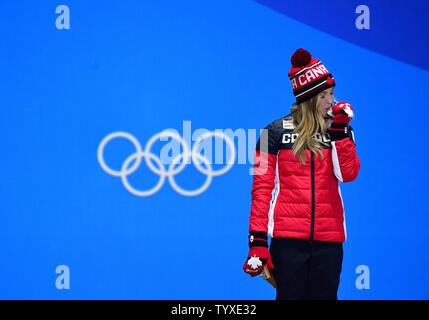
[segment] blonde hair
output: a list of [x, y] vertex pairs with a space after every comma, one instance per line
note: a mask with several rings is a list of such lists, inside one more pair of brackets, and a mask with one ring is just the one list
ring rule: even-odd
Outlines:
[[320, 132], [324, 137], [326, 133], [326, 128], [325, 119], [318, 113], [318, 105], [321, 98], [321, 92], [315, 96], [301, 103], [294, 105], [291, 109], [293, 119], [293, 123], [295, 128], [293, 132], [299, 134], [293, 145], [293, 154], [294, 158], [298, 153], [301, 164], [305, 164], [306, 162], [305, 150], [310, 150], [316, 154], [322, 159], [324, 158], [323, 154], [320, 150], [321, 145], [329, 146], [329, 144], [318, 140], [313, 136]]

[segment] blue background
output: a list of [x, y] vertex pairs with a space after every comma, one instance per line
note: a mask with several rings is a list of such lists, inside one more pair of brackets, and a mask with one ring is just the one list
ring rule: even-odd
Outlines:
[[[0, 93], [0, 177], [0, 299], [274, 299], [275, 291], [260, 278], [250, 278], [241, 270], [248, 251], [247, 240], [252, 178], [248, 173], [252, 163], [234, 165], [225, 175], [214, 178], [208, 190], [196, 197], [185, 197], [175, 192], [168, 182], [152, 197], [137, 197], [126, 190], [120, 180], [103, 171], [97, 159], [97, 148], [103, 138], [113, 131], [125, 131], [134, 135], [143, 145], [154, 134], [168, 128], [182, 132], [183, 121], [192, 121], [192, 131], [201, 128], [262, 129], [273, 120], [289, 113], [294, 100], [287, 74], [290, 68], [290, 57], [297, 48], [305, 48], [322, 61], [336, 79], [335, 98], [352, 103], [356, 115], [352, 123], [362, 168], [356, 181], [341, 185], [346, 214], [347, 233], [339, 299], [428, 299], [429, 295], [427, 242], [428, 218], [426, 185], [428, 180], [426, 119], [429, 115], [426, 91], [429, 79], [427, 59], [428, 22], [423, 16], [429, 9], [423, 1], [347, 1], [332, 1], [327, 5], [312, 1], [255, 1], [250, 0], [182, 1], [68, 1], [61, 3], [50, 1], [14, 1], [0, 4]], [[117, 170], [134, 149], [130, 142], [117, 140], [106, 148], [106, 163]], [[137, 188], [150, 189], [159, 178], [142, 165], [129, 181]], [[176, 179], [182, 186], [190, 189], [199, 187], [206, 178], [189, 165]], [[365, 3], [371, 11], [371, 30], [357, 30], [355, 7]], [[70, 30], [57, 30], [55, 9], [60, 3], [70, 7]], [[57, 265], [67, 265], [70, 269], [70, 290], [58, 290], [55, 285]], [[364, 264], [370, 269], [370, 289], [356, 289], [356, 268]]]

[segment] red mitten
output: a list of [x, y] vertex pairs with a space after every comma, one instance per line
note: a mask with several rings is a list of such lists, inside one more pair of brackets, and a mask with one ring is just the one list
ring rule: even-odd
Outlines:
[[342, 101], [333, 106], [331, 111], [329, 113], [333, 118], [331, 126], [328, 130], [332, 141], [344, 139], [348, 137], [347, 132], [347, 128], [350, 121], [354, 117], [353, 107], [347, 103]]
[[271, 271], [274, 268], [268, 248], [268, 243], [267, 234], [264, 232], [252, 231], [249, 237], [249, 246], [250, 248], [247, 260], [244, 264], [243, 269], [244, 271], [253, 277], [262, 273], [265, 263]]

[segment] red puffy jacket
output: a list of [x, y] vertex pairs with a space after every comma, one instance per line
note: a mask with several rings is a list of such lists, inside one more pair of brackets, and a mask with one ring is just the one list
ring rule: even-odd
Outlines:
[[346, 241], [344, 210], [339, 182], [349, 182], [355, 180], [358, 174], [360, 166], [360, 161], [356, 153], [353, 130], [349, 125], [348, 133], [349, 137], [341, 140], [331, 141], [328, 137], [318, 134], [314, 137], [320, 141], [327, 142], [329, 146], [322, 146], [323, 159], [309, 150], [305, 150], [306, 158], [306, 165], [301, 165], [298, 153], [294, 159], [292, 146], [299, 133], [293, 133], [293, 126], [292, 115], [290, 114], [273, 122], [264, 129], [255, 149], [254, 173], [252, 191], [252, 199], [249, 231], [260, 231], [267, 232], [270, 237], [280, 237], [339, 242]]

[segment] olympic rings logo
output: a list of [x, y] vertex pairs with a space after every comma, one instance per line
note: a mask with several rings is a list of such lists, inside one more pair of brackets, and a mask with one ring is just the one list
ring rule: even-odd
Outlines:
[[[212, 131], [201, 135], [197, 140], [190, 151], [188, 145], [181, 136], [173, 132], [164, 131], [154, 135], [146, 144], [143, 150], [138, 140], [132, 135], [126, 132], [114, 132], [106, 136], [99, 144], [97, 155], [99, 163], [103, 170], [110, 175], [121, 178], [123, 184], [128, 191], [137, 196], [146, 197], [155, 194], [163, 185], [166, 177], [175, 191], [184, 196], [196, 196], [207, 190], [214, 176], [220, 176], [230, 170], [234, 163], [236, 155], [236, 150], [233, 142], [225, 133]], [[210, 161], [198, 152], [198, 148], [202, 141], [214, 137], [223, 139], [231, 150], [230, 156], [226, 166], [219, 170], [213, 170]], [[132, 142], [136, 149], [136, 152], [130, 155], [123, 163], [120, 171], [114, 170], [107, 166], [104, 160], [103, 153], [106, 145], [115, 138], [125, 138]], [[151, 152], [152, 145], [159, 139], [170, 137], [179, 142], [184, 152], [174, 157], [167, 169], [165, 167], [160, 158]], [[158, 182], [152, 189], [143, 191], [133, 188], [129, 183], [127, 177], [138, 169], [142, 158], [144, 158], [146, 164], [151, 171], [159, 176]], [[186, 190], [180, 187], [173, 177], [181, 172], [190, 159], [200, 173], [206, 174], [206, 179], [204, 183], [200, 188], [193, 190]], [[199, 161], [203, 162], [207, 168], [202, 167]], [[130, 163], [135, 159], [133, 166], [129, 167]], [[175, 166], [183, 159], [182, 163], [175, 168]], [[157, 167], [149, 160], [150, 159], [156, 163]]]

